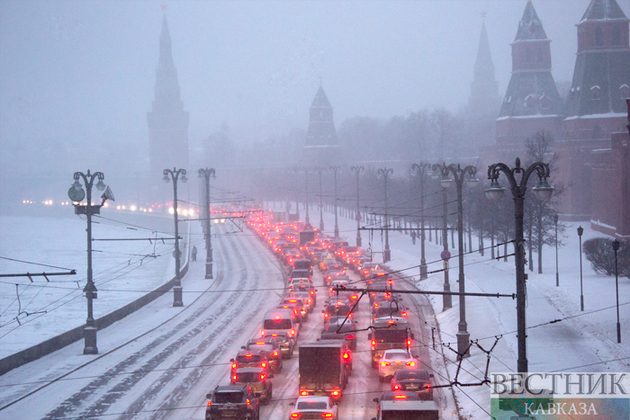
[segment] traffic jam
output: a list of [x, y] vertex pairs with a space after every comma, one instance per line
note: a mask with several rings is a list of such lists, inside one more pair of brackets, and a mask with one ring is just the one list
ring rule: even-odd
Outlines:
[[[299, 378], [289, 419], [338, 419], [345, 389], [353, 379], [353, 352], [370, 353], [372, 367], [382, 383], [391, 383], [391, 389], [374, 398], [373, 420], [440, 419], [432, 388], [433, 375], [425, 362], [413, 354], [414, 334], [408, 320], [409, 311], [400, 294], [394, 293], [396, 280], [364, 250], [328, 236], [299, 221], [274, 221], [272, 212], [256, 212], [248, 216], [247, 225], [280, 261], [286, 274], [286, 287], [276, 307], [264, 313], [259, 332], [247, 340], [230, 361], [229, 378], [207, 395], [206, 419], [235, 418], [257, 420], [261, 418], [261, 407], [273, 401], [274, 376], [282, 372], [284, 361], [297, 357]], [[361, 299], [369, 303], [372, 312], [361, 317], [370, 323], [365, 326], [356, 321]], [[307, 327], [322, 332], [316, 340], [300, 340], [300, 334]], [[316, 269], [322, 275], [313, 276]]]

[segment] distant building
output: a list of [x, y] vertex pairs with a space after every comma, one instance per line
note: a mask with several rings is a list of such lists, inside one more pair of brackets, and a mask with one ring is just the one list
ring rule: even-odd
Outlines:
[[[514, 42], [512, 44], [512, 73], [496, 124], [496, 144], [518, 150], [523, 148], [524, 140], [538, 130], [543, 129], [553, 134], [554, 138], [559, 139], [562, 135], [562, 124], [563, 104], [551, 72], [552, 67], [551, 60], [550, 44], [551, 40], [547, 38], [543, 25], [535, 10], [532, 2], [528, 1], [518, 27]], [[512, 160], [517, 156], [510, 156]]]
[[149, 131], [149, 158], [150, 162], [149, 185], [153, 202], [159, 201], [163, 202], [169, 195], [164, 196], [162, 190], [164, 185], [162, 181], [164, 169], [183, 168], [188, 170], [188, 135], [189, 113], [184, 110], [183, 103], [180, 97], [180, 88], [177, 77], [177, 72], [173, 62], [171, 47], [171, 40], [165, 15], [164, 14], [160, 39], [160, 54], [157, 68], [153, 102], [151, 111], [147, 113], [147, 119]]
[[485, 22], [483, 22], [481, 29], [477, 54], [474, 69], [474, 76], [471, 86], [471, 93], [469, 99], [468, 109], [466, 113], [465, 127], [466, 135], [464, 150], [459, 154], [471, 156], [476, 155], [478, 147], [494, 144], [495, 140], [495, 121], [501, 105], [498, 83], [495, 77], [495, 69], [491, 53]]
[[552, 180], [567, 187], [561, 201], [559, 210], [563, 219], [591, 221], [592, 228], [619, 237], [630, 237], [630, 136], [627, 125], [630, 117], [630, 58], [629, 21], [615, 0], [592, 0], [577, 27], [578, 31], [578, 49], [572, 85], [565, 101], [560, 97], [551, 73], [550, 42], [537, 15], [532, 2], [528, 0], [515, 40], [512, 44], [513, 71], [496, 124], [496, 145], [479, 148], [482, 165], [500, 162], [512, 165], [516, 156], [524, 158], [525, 148], [524, 140], [542, 129], [553, 136], [552, 150], [559, 158], [552, 172]]
[[307, 166], [321, 166], [330, 164], [339, 160], [340, 149], [339, 145], [333, 117], [333, 109], [322, 87], [320, 86], [311, 105], [309, 115], [309, 125], [303, 150], [303, 160]]
[[560, 142], [556, 148], [561, 158], [559, 172], [564, 184], [570, 186], [562, 210], [569, 218], [591, 220], [592, 227], [607, 233], [622, 236], [630, 236], [630, 186], [630, 156], [628, 152], [628, 133], [626, 127], [628, 115], [626, 100], [630, 98], [630, 60], [629, 21], [615, 0], [592, 0], [577, 27], [578, 48], [573, 80], [567, 100], [567, 116], [564, 122], [565, 141]]

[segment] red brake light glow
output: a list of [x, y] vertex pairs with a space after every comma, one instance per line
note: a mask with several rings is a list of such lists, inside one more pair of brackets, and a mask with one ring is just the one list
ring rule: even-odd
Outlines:
[[405, 399], [408, 397], [405, 395], [397, 395], [393, 398], [398, 399]]
[[336, 390], [334, 390], [333, 392], [332, 390], [332, 395], [334, 396], [338, 396], [340, 395], [340, 391]]
[[300, 413], [292, 413], [291, 416], [293, 418], [299, 418], [303, 415]]
[[391, 364], [392, 363], [386, 362], [381, 362], [381, 366], [390, 366]]

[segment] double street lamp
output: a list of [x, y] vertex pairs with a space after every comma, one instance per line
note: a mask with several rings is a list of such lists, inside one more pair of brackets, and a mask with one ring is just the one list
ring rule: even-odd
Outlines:
[[470, 339], [470, 335], [467, 330], [467, 326], [465, 304], [465, 285], [464, 262], [463, 235], [463, 194], [462, 192], [464, 180], [471, 186], [476, 185], [479, 181], [476, 177], [476, 167], [472, 166], [468, 166], [461, 168], [460, 164], [454, 164], [446, 165], [445, 163], [435, 168], [440, 170], [441, 176], [440, 184], [446, 190], [454, 181], [456, 186], [458, 207], [458, 240], [459, 286], [459, 308], [460, 318], [458, 326], [457, 338], [458, 354], [460, 358], [469, 356]]
[[391, 251], [389, 245], [389, 231], [388, 210], [387, 187], [387, 182], [389, 175], [393, 174], [393, 168], [381, 168], [377, 170], [378, 176], [383, 177], [384, 183], [384, 198], [385, 210], [384, 214], [385, 218], [385, 247], [383, 257], [383, 263], [391, 261]]
[[[493, 201], [498, 200], [503, 195], [505, 188], [501, 187], [498, 181], [499, 176], [502, 171], [508, 180], [514, 201], [515, 223], [515, 259], [516, 281], [517, 317], [518, 357], [517, 364], [518, 372], [528, 373], [528, 363], [526, 355], [526, 286], [525, 263], [524, 230], [523, 224], [524, 208], [524, 201], [529, 178], [535, 171], [539, 179], [538, 183], [532, 190], [538, 199], [545, 202], [550, 199], [554, 189], [546, 182], [550, 174], [549, 164], [541, 162], [534, 163], [527, 168], [522, 168], [520, 159], [516, 157], [515, 167], [511, 168], [502, 163], [496, 163], [489, 166], [488, 171], [488, 178], [491, 182], [490, 188], [485, 191], [487, 198]], [[516, 176], [520, 175], [519, 181]]]
[[[98, 354], [97, 341], [97, 330], [93, 314], [93, 299], [97, 299], [97, 289], [94, 284], [93, 280], [92, 259], [92, 215], [96, 214], [100, 214], [100, 209], [107, 199], [114, 201], [114, 197], [110, 188], [103, 183], [104, 175], [102, 172], [91, 173], [89, 169], [86, 174], [79, 172], [75, 172], [73, 176], [74, 182], [68, 192], [68, 196], [73, 202], [75, 209], [75, 214], [80, 215], [85, 213], [87, 220], [87, 283], [83, 290], [87, 299], [87, 314], [86, 325], [84, 329], [84, 354]], [[100, 205], [92, 205], [92, 189], [95, 180], [98, 180], [96, 187], [99, 191], [105, 191], [101, 197], [101, 201]], [[80, 202], [87, 197], [86, 205], [80, 205]], [[84, 190], [80, 180], [83, 179]]]
[[[452, 298], [449, 279], [448, 259], [450, 258], [450, 254], [448, 250], [448, 239], [447, 210], [447, 192], [446, 188], [442, 188], [443, 228], [442, 235], [443, 251], [444, 279], [443, 290], [445, 293], [443, 296], [443, 311], [449, 310], [452, 306]], [[436, 180], [441, 177], [440, 165], [435, 164], [431, 166], [431, 177]], [[436, 229], [436, 244], [438, 240], [438, 235]]]
[[203, 168], [198, 170], [198, 177], [205, 179], [205, 208], [207, 215], [205, 226], [206, 252], [206, 260], [205, 279], [213, 279], [213, 259], [211, 237], [211, 225], [212, 221], [211, 217], [210, 198], [210, 177], [215, 178], [215, 168]]
[[428, 163], [424, 163], [416, 164], [412, 164], [412, 169], [418, 173], [420, 180], [420, 213], [421, 235], [421, 253], [420, 276], [420, 280], [424, 280], [428, 278], [427, 271], [427, 267], [425, 255], [425, 230], [424, 195], [424, 178], [426, 169], [430, 170], [432, 164]]
[[360, 233], [360, 224], [361, 220], [360, 209], [360, 194], [359, 183], [360, 173], [365, 170], [363, 166], [356, 165], [351, 167], [352, 172], [356, 173], [357, 197], [357, 201], [356, 216], [355, 218], [357, 222], [357, 227], [356, 246], [359, 247], [362, 245], [362, 239]]
[[174, 251], [176, 276], [175, 277], [174, 296], [173, 307], [183, 307], [181, 279], [180, 274], [180, 252], [179, 245], [178, 222], [178, 208], [177, 183], [181, 175], [181, 181], [185, 183], [187, 180], [186, 173], [187, 173], [185, 169], [178, 169], [174, 168], [173, 170], [168, 169], [164, 169], [163, 174], [164, 174], [163, 181], [167, 183], [172, 179], [173, 183], [174, 195], [173, 207], [175, 232], [175, 249]]

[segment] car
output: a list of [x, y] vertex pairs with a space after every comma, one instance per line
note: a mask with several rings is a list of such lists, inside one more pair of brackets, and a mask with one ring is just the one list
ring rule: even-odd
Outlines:
[[231, 365], [231, 370], [230, 375], [231, 377], [238, 368], [251, 367], [260, 367], [266, 369], [270, 369], [269, 356], [265, 351], [259, 349], [245, 350], [241, 349], [237, 354], [235, 358], [230, 359]]
[[337, 404], [332, 403], [332, 400], [327, 396], [299, 396], [291, 413], [289, 419], [309, 418], [307, 419], [316, 418], [338, 420], [338, 409]]
[[262, 337], [260, 338], [248, 340], [246, 346], [241, 347], [243, 350], [256, 351], [260, 350], [265, 352], [268, 358], [270, 371], [278, 373], [281, 372], [283, 366], [281, 349], [280, 348], [277, 340], [272, 337]]
[[406, 350], [400, 349], [387, 349], [383, 354], [378, 364], [379, 376], [379, 380], [383, 382], [392, 377], [398, 369], [417, 369], [419, 366], [419, 361]]
[[[316, 294], [316, 290], [312, 282], [307, 279], [293, 279], [292, 283], [289, 286], [289, 293], [293, 293], [295, 291], [304, 292], [308, 293], [309, 296], [312, 301], [313, 308], [316, 304], [317, 298]], [[296, 282], [296, 280], [306, 280], [306, 282]]]
[[260, 420], [260, 403], [251, 386], [245, 385], [230, 385], [228, 386], [218, 386], [210, 393], [205, 396], [208, 400], [205, 415], [205, 420], [211, 420], [230, 418]]
[[[385, 418], [390, 418], [386, 415], [382, 416], [382, 405], [386, 412], [396, 408], [397, 407], [387, 407], [390, 403], [394, 404], [403, 403], [400, 407], [402, 410], [387, 414], [393, 414], [392, 418], [413, 419], [426, 419], [430, 420], [439, 418], [430, 415], [427, 417], [418, 417], [416, 412], [408, 408], [415, 408], [413, 407], [405, 407], [409, 404], [422, 403], [422, 402], [415, 392], [404, 391], [384, 391], [379, 397], [372, 399], [376, 403], [377, 415], [371, 420], [381, 420]], [[403, 417], [398, 417], [399, 415]]]
[[274, 376], [267, 373], [267, 370], [263, 368], [239, 368], [232, 374], [231, 381], [231, 385], [247, 385], [251, 387], [260, 403], [264, 405], [268, 404], [272, 397], [273, 387], [272, 383], [270, 380]]
[[411, 391], [416, 393], [420, 399], [427, 400], [433, 400], [433, 390], [430, 381], [433, 376], [427, 370], [421, 369], [414, 369], [410, 370], [405, 369], [396, 371], [391, 381], [391, 387], [392, 391]]
[[366, 263], [362, 265], [359, 271], [360, 277], [364, 280], [370, 277], [373, 270], [380, 270], [380, 266], [376, 263], [374, 262], [370, 262], [372, 263]]
[[354, 324], [352, 320], [340, 320], [336, 322], [328, 322], [325, 327], [324, 331], [322, 334], [321, 339], [338, 339], [342, 338], [348, 343], [350, 350], [356, 350], [357, 340], [356, 334], [357, 334], [355, 322]]
[[327, 303], [324, 310], [321, 311], [324, 313], [324, 323], [327, 323], [329, 318], [332, 316], [347, 316], [352, 319], [352, 314], [350, 313], [351, 309], [346, 300], [336, 300]]
[[283, 359], [289, 359], [293, 354], [294, 346], [293, 341], [289, 336], [288, 332], [279, 330], [281, 331], [274, 331], [260, 338], [262, 340], [269, 339], [273, 339], [277, 340], [281, 353]]
[[283, 299], [278, 307], [286, 308], [287, 309], [291, 308], [295, 308], [298, 312], [300, 319], [300, 323], [308, 320], [309, 307], [308, 303], [301, 298], [291, 296]]
[[298, 290], [292, 289], [289, 294], [289, 298], [294, 298], [301, 299], [305, 305], [308, 313], [312, 312], [315, 306], [314, 300], [311, 296], [310, 290]]

